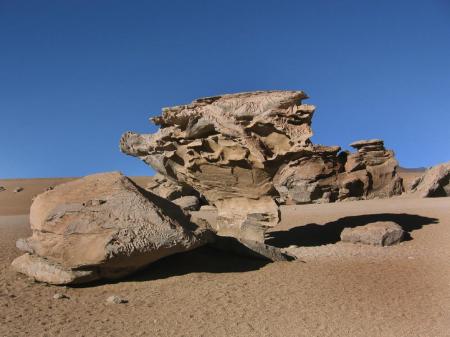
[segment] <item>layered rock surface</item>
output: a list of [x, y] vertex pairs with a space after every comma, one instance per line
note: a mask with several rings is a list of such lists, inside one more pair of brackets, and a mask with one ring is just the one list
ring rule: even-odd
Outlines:
[[27, 239], [21, 239], [16, 243], [19, 249], [26, 251], [26, 254], [14, 260], [12, 264], [15, 269], [40, 281], [56, 284], [67, 284], [87, 282], [103, 278], [111, 279], [121, 277], [137, 270], [163, 257], [192, 249], [207, 243], [210, 237], [208, 231], [200, 229], [190, 223], [179, 208], [170, 202], [139, 188], [130, 180], [117, 172], [93, 175], [58, 186], [38, 196], [31, 205], [30, 218], [32, 236]]
[[[263, 228], [276, 224], [279, 218], [277, 206], [273, 197], [277, 195], [272, 180], [280, 165], [297, 157], [312, 145], [309, 139], [313, 133], [310, 127], [314, 106], [302, 104], [301, 100], [307, 98], [303, 91], [273, 91], [244, 93], [203, 98], [194, 101], [190, 104], [163, 109], [162, 115], [151, 119], [162, 128], [156, 133], [140, 135], [132, 132], [125, 133], [121, 140], [121, 150], [127, 154], [139, 157], [162, 174], [192, 187], [206, 197], [209, 202], [218, 206], [221, 222], [220, 229], [231, 233], [242, 233], [251, 227], [250, 233], [263, 233], [253, 227]], [[235, 197], [239, 199], [245, 210], [235, 214]], [[248, 213], [254, 208], [256, 213]], [[258, 234], [255, 239], [263, 239]]]
[[392, 196], [401, 194], [403, 190], [401, 177], [397, 173], [398, 163], [392, 150], [385, 150], [383, 141], [378, 139], [357, 141], [349, 145], [358, 150], [356, 153], [348, 154], [344, 166], [344, 173], [340, 173], [339, 180], [340, 192], [339, 199], [344, 199], [349, 197], [370, 199], [375, 198], [387, 198]]
[[308, 96], [302, 91], [258, 91], [197, 99], [190, 104], [163, 109], [162, 115], [151, 119], [160, 129], [154, 134], [125, 133], [120, 142], [120, 148], [124, 153], [138, 157], [165, 176], [183, 185], [191, 186], [205, 196], [207, 200], [218, 208], [217, 232], [224, 235], [253, 240], [263, 241], [265, 229], [279, 222], [278, 203], [334, 202], [339, 200], [384, 197], [402, 193], [401, 179], [396, 174], [397, 163], [392, 151], [385, 150], [382, 140], [361, 141], [352, 144], [358, 151], [352, 154], [340, 152], [340, 147], [313, 145], [309, 139], [312, 135], [311, 122], [315, 107], [301, 102]]
[[152, 177], [145, 187], [146, 190], [155, 194], [165, 199], [173, 201], [180, 198], [188, 196], [195, 196], [198, 200], [202, 199], [201, 195], [195, 190], [192, 187], [185, 184], [183, 185], [179, 183], [160, 174], [156, 174], [156, 175]]

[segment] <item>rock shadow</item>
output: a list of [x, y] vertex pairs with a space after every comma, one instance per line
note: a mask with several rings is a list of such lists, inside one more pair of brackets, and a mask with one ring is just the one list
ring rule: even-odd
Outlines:
[[261, 259], [241, 256], [205, 246], [192, 251], [173, 255], [157, 261], [146, 268], [124, 279], [124, 281], [145, 281], [168, 278], [174, 276], [179, 276], [194, 273], [223, 273], [244, 272], [257, 270], [263, 267], [271, 261]]
[[352, 228], [379, 221], [392, 221], [400, 225], [406, 233], [406, 240], [411, 240], [410, 232], [421, 228], [426, 225], [438, 223], [438, 219], [426, 217], [418, 215], [410, 214], [378, 213], [380, 214], [373, 214], [344, 217], [332, 222], [321, 225], [313, 223], [292, 228], [287, 231], [277, 231], [268, 233], [269, 237], [266, 240], [266, 244], [282, 248], [292, 245], [303, 246], [317, 246], [336, 243], [340, 240], [340, 235], [343, 229], [347, 227]]
[[257, 270], [263, 267], [271, 261], [258, 258], [244, 257], [241, 255], [227, 252], [207, 246], [204, 246], [191, 251], [172, 255], [159, 260], [153, 263], [148, 266], [120, 279], [104, 279], [88, 283], [77, 285], [71, 285], [71, 287], [80, 288], [101, 286], [106, 284], [110, 284], [132, 282], [140, 282], [158, 280], [195, 273], [226, 273], [245, 272]]

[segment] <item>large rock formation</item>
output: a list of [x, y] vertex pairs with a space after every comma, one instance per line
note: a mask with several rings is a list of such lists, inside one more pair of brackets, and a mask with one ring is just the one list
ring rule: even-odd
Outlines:
[[450, 161], [430, 168], [421, 176], [414, 181], [411, 187], [412, 189], [412, 193], [420, 195], [422, 197], [441, 197], [450, 196]]
[[31, 205], [30, 218], [32, 236], [27, 239], [20, 239], [16, 246], [27, 253], [13, 261], [12, 265], [18, 271], [26, 274], [40, 281], [56, 284], [68, 284], [88, 282], [102, 278], [113, 279], [129, 274], [163, 257], [192, 249], [207, 243], [210, 237], [209, 232], [198, 228], [190, 223], [179, 208], [170, 202], [139, 188], [130, 180], [118, 172], [93, 175], [58, 186], [38, 196]]
[[265, 230], [279, 221], [278, 202], [295, 203], [326, 202], [357, 198], [385, 197], [402, 192], [401, 179], [396, 176], [397, 163], [392, 152], [384, 149], [383, 142], [378, 140], [364, 141], [352, 144], [359, 151], [355, 154], [339, 153], [341, 147], [313, 145], [309, 139], [312, 135], [311, 122], [315, 107], [301, 102], [308, 96], [302, 91], [258, 91], [197, 99], [190, 104], [163, 109], [162, 115], [151, 119], [160, 129], [154, 134], [137, 134], [129, 131], [123, 135], [119, 145], [124, 153], [140, 158], [163, 175], [184, 185], [191, 186], [205, 196], [208, 201], [218, 208], [218, 220], [215, 228], [218, 234], [242, 239], [263, 241]]
[[281, 164], [297, 158], [311, 146], [309, 139], [313, 135], [310, 127], [314, 106], [302, 104], [301, 100], [307, 98], [306, 94], [300, 90], [244, 93], [204, 98], [196, 100], [190, 104], [163, 109], [162, 115], [151, 119], [162, 128], [156, 133], [140, 135], [132, 132], [125, 133], [121, 140], [121, 150], [127, 154], [139, 157], [162, 174], [192, 187], [205, 196], [208, 201], [218, 207], [219, 214], [218, 231], [235, 236], [263, 240], [264, 229], [277, 223], [279, 219], [278, 208], [273, 198], [278, 194], [273, 184], [273, 178]]

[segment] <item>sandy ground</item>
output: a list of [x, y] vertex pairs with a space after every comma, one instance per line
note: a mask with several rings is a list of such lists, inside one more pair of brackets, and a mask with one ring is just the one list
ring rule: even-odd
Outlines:
[[[27, 215], [6, 215], [21, 209], [27, 209], [26, 205], [12, 205], [17, 201], [4, 197], [0, 191], [0, 330], [0, 336], [283, 336], [344, 336], [431, 337], [450, 336], [450, 198], [423, 199], [401, 198], [317, 205], [287, 206], [282, 208], [282, 222], [270, 232], [269, 242], [280, 247], [298, 244], [297, 252], [302, 258], [294, 262], [269, 263], [234, 256], [207, 248], [166, 258], [152, 265], [147, 269], [120, 282], [110, 284], [100, 283], [90, 287], [64, 288], [37, 283], [11, 271], [10, 262], [21, 253], [14, 246], [15, 239], [30, 235]], [[411, 238], [400, 245], [386, 248], [347, 244], [337, 241], [342, 227], [359, 225], [378, 220], [394, 220], [410, 233]], [[104, 302], [109, 295], [118, 295], [128, 300], [127, 304], [109, 305]], [[59, 291], [70, 298], [55, 300], [52, 296]]]

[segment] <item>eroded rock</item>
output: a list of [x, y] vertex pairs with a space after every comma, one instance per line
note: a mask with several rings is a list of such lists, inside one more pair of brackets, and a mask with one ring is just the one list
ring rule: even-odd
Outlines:
[[[129, 131], [123, 135], [120, 144], [123, 152], [140, 158], [160, 173], [183, 184], [191, 186], [205, 196], [210, 203], [216, 205], [223, 221], [220, 229], [230, 233], [236, 228], [259, 225], [263, 229], [278, 222], [278, 214], [274, 210], [274, 197], [278, 196], [273, 184], [273, 178], [280, 165], [290, 161], [311, 146], [310, 138], [313, 132], [310, 127], [314, 106], [302, 104], [302, 99], [308, 98], [303, 91], [272, 91], [268, 92], [255, 92], [209, 97], [196, 100], [190, 104], [163, 109], [162, 115], [151, 119], [161, 127], [157, 133], [140, 135]], [[248, 209], [246, 205], [258, 205], [258, 209], [264, 209], [260, 216], [261, 220], [255, 220], [254, 211], [248, 219], [246, 211], [240, 211], [233, 215], [229, 210], [234, 207], [232, 199], [239, 198], [244, 208]], [[251, 225], [243, 224], [250, 221]]]
[[183, 185], [191, 186], [218, 209], [217, 234], [238, 238], [261, 241], [267, 228], [275, 225], [279, 222], [278, 203], [295, 204], [391, 197], [402, 192], [402, 180], [396, 173], [397, 163], [393, 152], [385, 149], [382, 139], [365, 140], [352, 143], [357, 153], [341, 152], [338, 146], [313, 145], [309, 139], [312, 135], [311, 122], [315, 107], [301, 102], [308, 96], [302, 91], [259, 91], [202, 98], [186, 105], [164, 108], [161, 115], [150, 119], [161, 128], [154, 134], [138, 134], [130, 131], [123, 135], [120, 142], [121, 151], [141, 159], [168, 179]]
[[163, 257], [180, 252], [187, 251], [207, 243], [210, 237], [208, 232], [190, 223], [179, 208], [167, 201], [138, 187], [130, 180], [118, 172], [92, 175], [60, 185], [38, 196], [31, 206], [30, 221], [33, 233], [30, 238], [18, 240], [17, 247], [28, 253], [13, 261], [12, 265], [18, 271], [28, 275], [39, 281], [55, 284], [83, 283], [103, 278], [110, 279], [118, 278], [131, 273]]
[[420, 177], [413, 182], [411, 187], [412, 193], [416, 193], [422, 197], [441, 197], [450, 196], [450, 161], [430, 168]]

